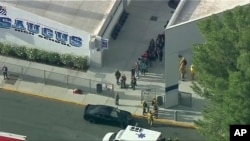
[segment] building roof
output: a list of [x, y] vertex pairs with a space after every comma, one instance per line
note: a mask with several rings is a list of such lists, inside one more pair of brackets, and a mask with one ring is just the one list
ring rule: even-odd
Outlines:
[[182, 23], [188, 21], [198, 19], [209, 16], [210, 15], [218, 13], [231, 9], [235, 8], [237, 6], [241, 6], [246, 5], [250, 3], [250, 0], [182, 0], [181, 3], [184, 2], [185, 2], [182, 9], [179, 10], [181, 10], [177, 16], [176, 20], [172, 23], [177, 24]]
[[108, 15], [115, 3], [115, 0], [11, 0], [13, 1], [5, 0], [0, 0], [1, 2], [5, 2], [7, 5], [11, 5], [26, 11], [31, 12], [40, 16], [68, 25], [82, 30], [96, 35], [102, 26], [105, 20], [107, 15]]

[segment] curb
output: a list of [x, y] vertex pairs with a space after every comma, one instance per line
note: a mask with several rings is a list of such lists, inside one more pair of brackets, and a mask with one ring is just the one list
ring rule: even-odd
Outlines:
[[[166, 125], [170, 125], [178, 127], [182, 127], [187, 128], [197, 129], [197, 127], [196, 127], [192, 124], [187, 123], [183, 122], [178, 122], [173, 120], [165, 119], [154, 119], [155, 122], [160, 123]], [[134, 117], [139, 118], [145, 118], [146, 120], [146, 116], [139, 115], [135, 114], [133, 114]]]
[[74, 101], [69, 101], [56, 98], [52, 98], [52, 97], [45, 96], [35, 93], [24, 91], [15, 89], [15, 88], [7, 86], [3, 86], [5, 87], [0, 88], [1, 89], [8, 91], [15, 92], [22, 94], [33, 96], [42, 98], [47, 99], [53, 100], [61, 102], [70, 103], [83, 106], [85, 106], [88, 104], [73, 102]]
[[[34, 93], [25, 91], [15, 89], [15, 88], [7, 86], [3, 86], [5, 87], [0, 88], [1, 89], [8, 91], [15, 92], [27, 95], [39, 97], [41, 98], [53, 100], [61, 102], [70, 103], [83, 106], [85, 106], [88, 104], [73, 102], [74, 101], [69, 101], [56, 98], [49, 97]], [[165, 125], [170, 125], [180, 127], [188, 128], [197, 129], [194, 125], [188, 123], [173, 121], [175, 120], [161, 119], [154, 119], [154, 121]], [[136, 114], [132, 114], [133, 117], [140, 118], [145, 118], [146, 120], [146, 117], [141, 115]]]

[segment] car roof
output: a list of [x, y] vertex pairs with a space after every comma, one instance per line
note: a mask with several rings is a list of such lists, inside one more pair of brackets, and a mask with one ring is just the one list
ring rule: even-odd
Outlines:
[[95, 113], [102, 114], [109, 114], [113, 111], [114, 107], [109, 106], [105, 105], [88, 105], [89, 107], [89, 111], [88, 112], [92, 114], [97, 114]]

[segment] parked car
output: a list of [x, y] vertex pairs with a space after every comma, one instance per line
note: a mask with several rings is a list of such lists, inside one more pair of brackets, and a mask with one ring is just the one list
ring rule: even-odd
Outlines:
[[132, 114], [131, 113], [111, 106], [103, 105], [94, 105], [88, 104], [85, 109], [83, 117], [86, 120], [92, 123], [99, 123], [103, 124], [114, 125], [119, 126], [123, 128], [130, 124], [134, 123], [133, 122]]

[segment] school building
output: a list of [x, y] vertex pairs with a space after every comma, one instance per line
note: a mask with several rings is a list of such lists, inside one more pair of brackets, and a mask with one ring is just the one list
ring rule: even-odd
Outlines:
[[199, 43], [203, 43], [204, 39], [200, 32], [198, 28], [197, 23], [205, 18], [210, 16], [214, 14], [220, 14], [227, 10], [233, 9], [237, 6], [241, 6], [248, 5], [250, 2], [249, 0], [181, 0], [165, 30], [165, 89], [166, 93], [167, 107], [178, 105], [178, 89], [180, 77], [179, 71], [179, 66], [180, 56], [185, 57], [188, 63], [188, 69], [192, 62], [192, 48], [194, 44]]

